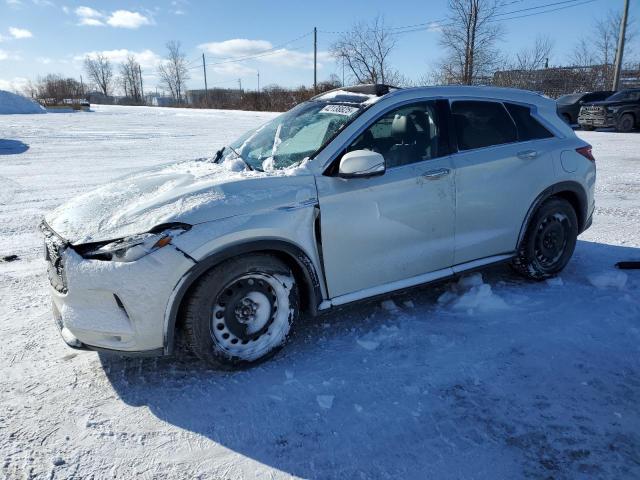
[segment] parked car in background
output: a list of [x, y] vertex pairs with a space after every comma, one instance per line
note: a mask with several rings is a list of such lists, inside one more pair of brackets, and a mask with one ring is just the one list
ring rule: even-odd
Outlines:
[[280, 349], [303, 311], [313, 316], [326, 309], [444, 279], [499, 262], [510, 262], [516, 272], [529, 279], [542, 280], [558, 273], [569, 263], [579, 234], [589, 227], [594, 209], [595, 162], [589, 146], [557, 115], [555, 102], [534, 92], [484, 87], [441, 87], [397, 89], [378, 84], [329, 91], [301, 104], [219, 150], [215, 157], [166, 165], [138, 173], [72, 200], [47, 216], [42, 225], [55, 320], [65, 341], [73, 347], [149, 355], [172, 353], [177, 329], [183, 329], [188, 346], [203, 360], [214, 365], [242, 366], [265, 358]]
[[585, 130], [592, 130], [596, 128], [603, 128], [612, 127], [621, 132], [629, 132], [636, 128], [640, 125], [640, 88], [636, 89], [628, 89], [620, 91], [609, 97], [603, 101], [593, 102], [585, 104], [581, 107], [578, 119], [578, 124]]
[[594, 92], [586, 92], [563, 95], [556, 100], [558, 109], [558, 114], [570, 125], [577, 124], [580, 109], [583, 104], [592, 102], [604, 100], [616, 92], [610, 91], [598, 91]]

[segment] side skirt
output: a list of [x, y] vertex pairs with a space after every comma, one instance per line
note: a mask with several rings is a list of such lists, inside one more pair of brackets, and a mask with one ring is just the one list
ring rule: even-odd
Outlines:
[[433, 283], [454, 277], [459, 274], [483, 268], [487, 266], [506, 262], [514, 258], [515, 252], [493, 256], [457, 265], [447, 268], [401, 280], [335, 297], [330, 300], [324, 301], [319, 305], [318, 310], [327, 310], [331, 308], [367, 299], [367, 300], [391, 293], [406, 290], [415, 287]]

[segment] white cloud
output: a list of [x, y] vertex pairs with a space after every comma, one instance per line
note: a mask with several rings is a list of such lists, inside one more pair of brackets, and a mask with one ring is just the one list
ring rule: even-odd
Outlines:
[[151, 24], [151, 20], [140, 13], [126, 10], [118, 10], [113, 12], [107, 20], [107, 23], [113, 27], [136, 29], [142, 26]]
[[243, 77], [256, 74], [256, 69], [253, 69], [239, 63], [225, 63], [227, 64], [214, 65], [210, 68], [216, 74], [234, 77]]
[[0, 61], [7, 60], [21, 60], [21, 59], [20, 55], [0, 49]]
[[104, 17], [102, 13], [90, 7], [84, 6], [80, 6], [75, 9], [75, 12], [78, 17], [85, 18], [99, 18]]
[[215, 56], [226, 57], [240, 57], [262, 53], [273, 48], [271, 42], [264, 40], [234, 39], [226, 40], [227, 41], [205, 43], [198, 46], [199, 49], [203, 49]]
[[51, 58], [47, 57], [38, 57], [36, 60], [40, 63], [46, 65], [50, 64], [53, 60]]
[[169, 12], [174, 14], [177, 15], [183, 15], [187, 14], [184, 8], [185, 7], [190, 3], [186, 0], [175, 0], [171, 1], [171, 7], [173, 7], [169, 9]]
[[83, 61], [86, 56], [94, 58], [99, 54], [101, 54], [109, 59], [113, 63], [121, 63], [125, 61], [129, 55], [133, 55], [138, 63], [139, 62], [142, 68], [155, 68], [161, 62], [161, 57], [152, 51], [147, 49], [137, 52], [126, 49], [114, 49], [116, 50], [95, 51], [87, 52], [80, 55], [74, 56], [74, 60], [79, 61]]
[[[271, 42], [265, 40], [231, 39], [226, 41], [205, 43], [198, 46], [199, 49], [203, 49], [214, 56], [220, 58], [237, 59], [250, 56], [256, 56], [253, 60], [264, 63], [288, 67], [307, 68], [313, 68], [313, 52], [301, 52], [285, 48], [281, 48], [274, 50]], [[331, 57], [328, 52], [318, 52], [318, 67], [321, 68], [323, 62], [329, 61]], [[233, 65], [233, 63], [223, 64], [217, 65], [212, 65], [212, 68], [225, 69], [231, 68], [224, 65]], [[216, 59], [212, 59], [214, 64]]]
[[9, 27], [9, 32], [12, 37], [16, 39], [20, 39], [29, 38], [33, 37], [32, 33], [29, 30], [20, 28], [13, 27]]
[[85, 26], [104, 26], [102, 19], [105, 15], [99, 11], [87, 6], [80, 6], [75, 9], [75, 13], [78, 18], [78, 25]]
[[27, 78], [19, 77], [15, 77], [9, 80], [0, 78], [0, 90], [19, 92], [21, 91], [28, 85], [29, 81]]
[[22, 4], [21, 0], [5, 0], [7, 5], [11, 6], [12, 7], [18, 7], [22, 5]]
[[103, 26], [108, 25], [117, 28], [121, 28], [136, 29], [144, 25], [149, 25], [153, 22], [148, 18], [140, 13], [126, 10], [117, 10], [110, 13], [106, 13], [87, 6], [80, 6], [75, 9], [75, 13], [78, 18], [78, 25], [85, 26]]
[[101, 20], [94, 18], [81, 18], [79, 21], [78, 25], [85, 26], [105, 26], [105, 25]]

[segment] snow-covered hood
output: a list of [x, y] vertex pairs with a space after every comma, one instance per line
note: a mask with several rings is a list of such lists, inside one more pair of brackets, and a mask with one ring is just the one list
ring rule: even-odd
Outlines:
[[234, 165], [217, 165], [208, 160], [195, 160], [153, 168], [127, 176], [75, 198], [59, 207], [44, 218], [51, 228], [73, 244], [79, 244], [109, 240], [145, 232], [159, 225], [175, 222], [185, 223], [191, 225], [264, 210], [292, 206], [318, 198], [312, 173], [305, 167], [272, 172], [235, 171]]

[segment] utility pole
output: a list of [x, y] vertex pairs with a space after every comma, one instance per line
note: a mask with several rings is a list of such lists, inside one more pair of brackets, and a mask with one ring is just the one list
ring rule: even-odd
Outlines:
[[628, 18], [629, 0], [625, 0], [623, 15], [621, 21], [620, 30], [615, 61], [613, 85], [613, 90], [617, 91], [619, 87], [621, 70], [623, 58], [625, 42], [626, 30]]
[[317, 94], [317, 27], [314, 27], [313, 33], [314, 35], [314, 94]]
[[241, 93], [242, 91], [242, 80], [240, 77], [238, 80], [239, 85], [239, 89]]
[[258, 69], [257, 74], [257, 91], [259, 95], [260, 93], [260, 73]]
[[138, 71], [140, 83], [140, 93], [141, 99], [143, 103], [146, 103], [144, 99], [143, 82], [141, 71], [141, 67], [139, 63], [138, 65]]
[[83, 82], [82, 75], [80, 75], [81, 92], [82, 96], [86, 95], [85, 94], [84, 91], [84, 87]]
[[203, 73], [204, 73], [205, 93], [205, 99], [208, 106], [208, 88], [207, 81], [206, 68], [205, 57], [204, 53], [202, 53]]

